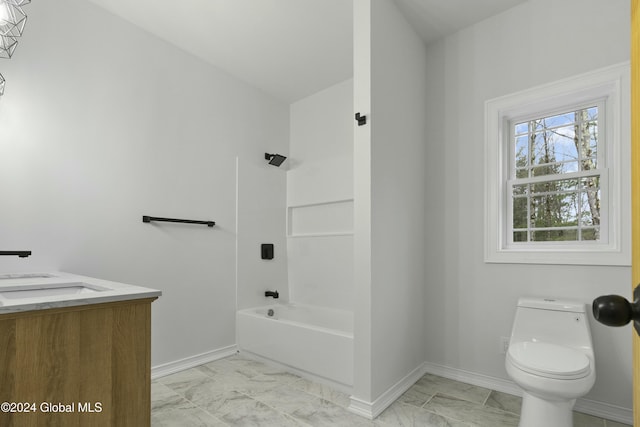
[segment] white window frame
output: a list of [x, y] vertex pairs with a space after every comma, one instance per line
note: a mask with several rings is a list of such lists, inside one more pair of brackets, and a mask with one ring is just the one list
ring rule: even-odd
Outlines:
[[[630, 190], [630, 66], [628, 62], [490, 100], [485, 103], [485, 262], [494, 263], [573, 264], [580, 265], [615, 265], [626, 266], [631, 265]], [[604, 145], [604, 160], [601, 187], [601, 203], [607, 215], [600, 220], [607, 236], [596, 242], [512, 242], [509, 181], [512, 160], [509, 122], [520, 118], [535, 115], [542, 116], [549, 112], [571, 109], [586, 103], [603, 102], [604, 110], [598, 112], [605, 122], [603, 139]]]

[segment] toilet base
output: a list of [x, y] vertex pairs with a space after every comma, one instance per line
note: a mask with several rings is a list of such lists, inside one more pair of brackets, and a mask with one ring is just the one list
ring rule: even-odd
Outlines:
[[575, 403], [575, 399], [567, 400], [544, 400], [525, 391], [523, 395], [522, 407], [519, 427], [539, 427], [543, 426], [564, 427], [573, 427], [573, 407]]

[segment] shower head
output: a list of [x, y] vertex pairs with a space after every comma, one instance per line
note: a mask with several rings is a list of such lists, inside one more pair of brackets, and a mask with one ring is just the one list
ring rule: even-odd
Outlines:
[[286, 160], [286, 157], [279, 154], [273, 154], [265, 153], [265, 160], [269, 160], [269, 164], [278, 167]]

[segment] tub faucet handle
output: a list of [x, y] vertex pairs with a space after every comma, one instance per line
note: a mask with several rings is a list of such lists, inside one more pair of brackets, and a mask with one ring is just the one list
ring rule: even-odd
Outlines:
[[277, 290], [273, 291], [266, 291], [265, 293], [265, 297], [271, 297], [275, 299], [279, 298], [279, 294]]

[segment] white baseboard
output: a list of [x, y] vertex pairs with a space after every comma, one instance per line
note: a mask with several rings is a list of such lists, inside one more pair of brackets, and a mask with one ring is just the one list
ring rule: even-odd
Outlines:
[[372, 410], [373, 403], [362, 400], [351, 396], [350, 399], [350, 404], [348, 410], [360, 416], [364, 417], [368, 419], [374, 419], [375, 417], [373, 414], [373, 408]]
[[348, 408], [351, 412], [370, 419], [374, 419], [397, 399], [424, 375], [424, 366], [420, 365], [377, 398], [372, 402], [368, 402], [358, 398], [351, 396], [351, 402]]
[[619, 422], [624, 424], [633, 425], [633, 409], [625, 408], [610, 404], [583, 398], [577, 400], [574, 408], [576, 411], [606, 419]]
[[[512, 381], [488, 376], [445, 366], [426, 362], [423, 364], [424, 372], [482, 387], [509, 394], [518, 396], [522, 396], [522, 390]], [[633, 424], [633, 410], [602, 402], [582, 398], [577, 400], [574, 409], [579, 412], [631, 425]]]
[[512, 381], [479, 374], [473, 372], [441, 365], [435, 364], [428, 362], [424, 362], [424, 372], [450, 379], [501, 392], [522, 397], [522, 390]]
[[151, 378], [152, 380], [201, 365], [209, 362], [227, 357], [236, 353], [238, 348], [235, 344], [230, 346], [182, 359], [156, 366], [151, 368]]

